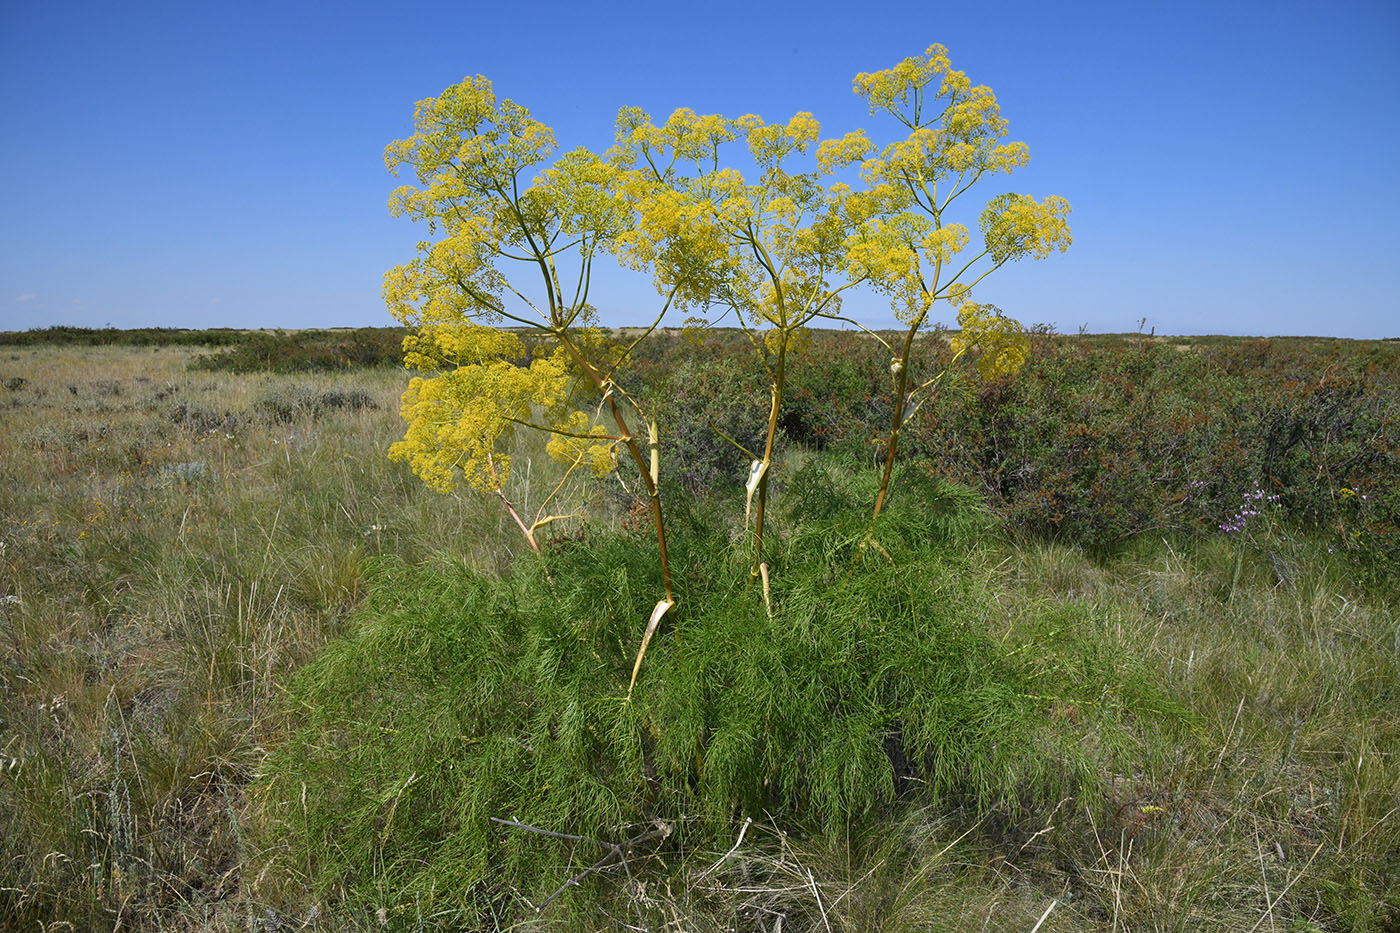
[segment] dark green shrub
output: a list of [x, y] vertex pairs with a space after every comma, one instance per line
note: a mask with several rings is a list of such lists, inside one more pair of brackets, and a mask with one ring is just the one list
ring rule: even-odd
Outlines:
[[1077, 341], [1039, 339], [1029, 365], [1014, 378], [985, 383], [955, 380], [909, 425], [909, 450], [943, 475], [983, 488], [991, 504], [1018, 531], [1096, 548], [1112, 547], [1138, 534], [1168, 531], [1216, 533], [1245, 494], [1257, 486], [1277, 495], [1285, 521], [1339, 535], [1360, 562], [1400, 569], [1396, 543], [1400, 512], [1386, 495], [1400, 480], [1400, 356], [1383, 346], [1337, 341], [1237, 341], [1192, 348], [1129, 340], [1095, 346]]
[[790, 372], [786, 403], [780, 422], [788, 439], [819, 450], [834, 449], [853, 453], [867, 448], [872, 437], [887, 433], [890, 414], [890, 389], [889, 358], [883, 347], [865, 335], [848, 332], [823, 332], [812, 335], [811, 342], [797, 357]]
[[1220, 476], [1240, 474], [1239, 463], [1210, 463], [1233, 453], [1223, 436], [1230, 426], [1201, 371], [1200, 358], [1178, 359], [1178, 351], [1156, 346], [1129, 353], [1087, 353], [1071, 347], [1042, 348], [1019, 375], [985, 383], [954, 382], [911, 424], [911, 453], [934, 460], [944, 472], [980, 480], [1015, 528], [1100, 548], [1141, 532], [1190, 527], [1213, 512], [1212, 496], [1229, 496], [1234, 490], [1221, 490]]
[[761, 381], [748, 377], [735, 361], [723, 358], [706, 360], [684, 359], [662, 372], [646, 390], [650, 405], [657, 418], [663, 440], [663, 481], [676, 484], [693, 496], [743, 485], [748, 475], [750, 458], [715, 429], [752, 451], [760, 451], [767, 424], [767, 394]]
[[319, 330], [247, 334], [243, 340], [217, 353], [199, 357], [189, 364], [195, 370], [245, 372], [299, 372], [332, 371], [365, 366], [402, 366], [402, 340], [408, 332], [407, 328], [389, 327], [385, 328], [364, 328], [331, 331]]

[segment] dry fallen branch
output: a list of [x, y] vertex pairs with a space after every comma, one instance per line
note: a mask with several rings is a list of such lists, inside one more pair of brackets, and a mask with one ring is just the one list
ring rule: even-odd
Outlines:
[[627, 866], [626, 855], [634, 849], [649, 842], [667, 838], [672, 832], [672, 826], [659, 820], [653, 822], [650, 828], [620, 843], [610, 843], [582, 836], [560, 833], [525, 824], [518, 821], [491, 817], [491, 821], [502, 825], [559, 839], [591, 842], [607, 850], [603, 856], [587, 868], [571, 877], [535, 908], [537, 914], [543, 912], [549, 905], [569, 888], [578, 885], [589, 875], [601, 871], [615, 863], [621, 863], [630, 876], [630, 870]]

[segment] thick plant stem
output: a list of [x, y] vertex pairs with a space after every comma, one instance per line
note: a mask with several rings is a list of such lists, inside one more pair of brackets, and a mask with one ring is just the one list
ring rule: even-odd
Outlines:
[[892, 364], [894, 380], [894, 399], [891, 429], [888, 441], [882, 478], [871, 518], [871, 524], [867, 532], [867, 539], [881, 512], [887, 496], [907, 404], [908, 374], [913, 341], [922, 317], [910, 328], [906, 336], [901, 354]]
[[650, 456], [644, 457], [612, 390], [611, 378], [605, 378], [590, 364], [572, 341], [559, 334], [560, 341], [576, 362], [589, 376], [603, 395], [604, 400], [616, 423], [619, 435], [637, 467], [649, 496], [656, 533], [666, 602], [675, 603], [670, 568], [664, 517], [659, 489], [659, 454], [657, 432], [654, 424], [649, 425]]
[[763, 470], [760, 476], [756, 494], [754, 555], [751, 570], [751, 578], [760, 576], [762, 561], [762, 543], [766, 511], [766, 501], [769, 475], [778, 421], [785, 385], [785, 364], [787, 348], [787, 340], [785, 334], [779, 347], [772, 386], [772, 398], [766, 440], [761, 463]]

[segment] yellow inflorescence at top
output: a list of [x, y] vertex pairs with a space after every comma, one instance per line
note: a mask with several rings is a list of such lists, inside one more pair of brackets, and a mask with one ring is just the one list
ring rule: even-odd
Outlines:
[[[775, 353], [792, 351], [815, 316], [839, 313], [842, 288], [862, 282], [886, 293], [900, 322], [917, 331], [940, 300], [959, 308], [955, 353], [976, 353], [978, 370], [989, 377], [1016, 371], [1027, 359], [1028, 343], [1022, 326], [993, 307], [970, 302], [970, 289], [1001, 264], [1023, 258], [1039, 259], [1070, 246], [1069, 205], [1063, 198], [1005, 194], [989, 200], [979, 219], [981, 244], [945, 210], [988, 173], [1010, 173], [1029, 162], [1026, 144], [1007, 140], [1008, 126], [993, 92], [954, 69], [941, 44], [885, 70], [855, 76], [854, 91], [909, 132], [879, 150], [862, 129], [822, 141], [820, 123], [808, 112], [773, 124], [752, 113], [735, 119], [678, 108], [659, 126], [638, 108], [624, 108], [616, 119], [616, 146], [603, 157], [581, 149], [557, 155], [554, 133], [478, 75], [417, 104], [414, 132], [385, 148], [386, 166], [413, 177], [390, 197], [390, 212], [425, 222], [433, 235], [412, 260], [385, 273], [384, 298], [396, 319], [419, 328], [404, 344], [405, 363], [420, 372], [403, 395], [406, 436], [390, 450], [435, 488], [448, 490], [463, 480], [476, 489], [498, 490], [510, 473], [510, 457], [498, 452], [518, 423], [533, 422], [552, 430], [550, 455], [600, 472], [613, 468], [618, 442], [576, 408], [574, 366], [559, 352], [519, 365], [527, 355], [519, 337], [499, 326], [513, 317], [504, 301], [527, 301], [505, 268], [545, 269], [547, 299], [537, 308], [547, 332], [576, 334], [585, 356], [599, 350], [574, 332], [588, 323], [587, 291], [561, 285], [553, 244], [569, 243], [584, 270], [603, 252], [650, 273], [673, 308], [729, 306], [759, 342]], [[735, 169], [730, 153], [745, 149], [757, 173]]]
[[853, 81], [854, 92], [870, 100], [871, 114], [883, 109], [892, 111], [906, 104], [914, 91], [924, 89], [936, 79], [941, 79], [939, 94], [949, 94], [967, 91], [969, 83], [964, 73], [952, 70], [946, 47], [935, 43], [927, 49], [924, 56], [906, 58], [892, 69], [871, 73], [859, 73]]
[[[910, 129], [907, 137], [858, 158], [862, 178], [873, 192], [881, 192], [880, 208], [847, 236], [847, 269], [888, 294], [897, 318], [909, 327], [921, 327], [935, 301], [948, 301], [972, 317], [968, 332], [982, 334], [970, 342], [984, 350], [978, 366], [987, 373], [1014, 370], [1023, 350], [1010, 336], [1019, 325], [999, 312], [993, 315], [967, 310], [969, 289], [1002, 264], [1027, 257], [1039, 259], [1070, 246], [1069, 203], [1059, 196], [1037, 201], [1025, 195], [1007, 194], [992, 199], [981, 214], [982, 247], [966, 256], [971, 237], [967, 227], [944, 216], [950, 204], [989, 173], [1009, 173], [1027, 164], [1030, 155], [1024, 142], [1005, 142], [1009, 126], [990, 87], [974, 86], [964, 73], [953, 69], [944, 47], [934, 44], [923, 56], [907, 58], [890, 70], [857, 75], [853, 90], [868, 100], [872, 113], [887, 113]], [[835, 167], [859, 148], [859, 140], [824, 143], [818, 155]]]

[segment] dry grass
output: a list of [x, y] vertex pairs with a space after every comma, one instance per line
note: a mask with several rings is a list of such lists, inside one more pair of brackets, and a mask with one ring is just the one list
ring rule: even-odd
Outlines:
[[[280, 678], [334, 635], [362, 597], [361, 565], [381, 554], [415, 561], [429, 554], [453, 553], [484, 569], [498, 567], [524, 544], [502, 511], [481, 500], [438, 496], [384, 458], [385, 447], [401, 432], [396, 400], [407, 377], [393, 369], [309, 378], [192, 373], [185, 369], [191, 351], [169, 348], [43, 347], [11, 350], [0, 360], [0, 557], [0, 852], [0, 913], [18, 927], [66, 923], [75, 929], [185, 922], [230, 912], [251, 879], [241, 878], [245, 784], [275, 736], [268, 714]], [[517, 494], [527, 500], [530, 476], [520, 475]]]

